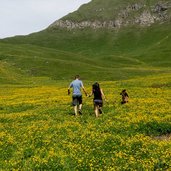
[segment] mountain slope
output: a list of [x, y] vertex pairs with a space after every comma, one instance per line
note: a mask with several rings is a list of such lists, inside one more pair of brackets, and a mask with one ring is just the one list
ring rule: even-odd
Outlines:
[[[47, 76], [56, 79], [67, 79], [79, 72], [84, 78], [89, 79], [103, 80], [124, 79], [137, 76], [160, 73], [170, 72], [171, 60], [171, 36], [170, 32], [171, 28], [170, 17], [170, 1], [150, 1], [150, 2], [141, 0], [137, 1], [129, 0], [130, 1], [106, 0], [93, 0], [93, 1], [79, 8], [79, 10], [62, 18], [58, 21], [55, 22], [46, 29], [40, 32], [31, 34], [27, 36], [18, 36], [1, 40], [1, 47], [0, 55], [6, 57], [2, 59], [10, 63], [14, 63], [16, 68], [20, 68], [27, 74], [34, 76]], [[120, 23], [119, 27], [105, 27], [109, 25], [103, 23], [103, 27], [96, 26], [97, 23], [94, 23], [94, 27], [88, 27], [84, 22], [84, 27], [76, 27], [70, 23], [76, 24], [87, 21], [92, 22], [96, 20], [99, 22], [109, 22], [118, 20], [118, 18], [123, 17], [123, 22], [118, 22]], [[141, 23], [133, 23], [138, 18], [144, 20], [147, 16], [147, 21], [143, 25]], [[150, 20], [154, 15], [156, 16], [160, 15], [160, 19]], [[64, 22], [64, 25], [56, 24], [60, 21]], [[65, 22], [69, 22], [69, 26], [65, 27]], [[144, 14], [144, 18], [140, 17]], [[97, 10], [97, 13], [92, 12]]]
[[167, 0], [160, 1], [156, 1], [152, 0], [153, 1], [139, 0], [138, 1], [132, 0], [125, 1], [123, 0], [120, 1], [116, 0], [93, 0], [92, 2], [86, 5], [84, 5], [79, 9], [75, 12], [66, 16], [59, 20], [54, 22], [50, 27], [61, 27], [70, 29], [90, 27], [95, 29], [100, 28], [108, 28], [117, 29], [124, 26], [133, 25], [148, 26], [153, 24], [154, 23], [159, 23], [167, 21], [171, 19], [171, 2]]

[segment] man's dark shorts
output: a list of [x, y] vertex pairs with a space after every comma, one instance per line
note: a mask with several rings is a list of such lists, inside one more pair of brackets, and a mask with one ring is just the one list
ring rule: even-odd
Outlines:
[[74, 106], [82, 104], [82, 95], [73, 95], [72, 98], [73, 99], [72, 104]]
[[102, 107], [103, 105], [103, 101], [99, 99], [94, 99], [94, 105], [99, 105], [97, 106]]

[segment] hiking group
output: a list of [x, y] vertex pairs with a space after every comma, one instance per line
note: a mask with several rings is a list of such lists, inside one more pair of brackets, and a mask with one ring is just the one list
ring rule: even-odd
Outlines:
[[[88, 95], [83, 85], [83, 83], [80, 79], [79, 75], [76, 75], [75, 78], [70, 84], [68, 88], [68, 95], [70, 95], [71, 93], [70, 89], [72, 88], [73, 89], [72, 93], [72, 104], [74, 108], [74, 112], [76, 117], [78, 114], [82, 114], [82, 94], [81, 89], [82, 89], [87, 97], [92, 97], [90, 96], [94, 95], [93, 101], [94, 107], [94, 112], [96, 117], [99, 117], [101, 113], [102, 115], [103, 98], [106, 102], [106, 98], [104, 94], [102, 88], [101, 90], [100, 86], [98, 82], [95, 82], [92, 86], [92, 90], [90, 94]], [[129, 97], [125, 89], [119, 94], [122, 95], [122, 100], [121, 104], [123, 104], [128, 102], [128, 97]]]

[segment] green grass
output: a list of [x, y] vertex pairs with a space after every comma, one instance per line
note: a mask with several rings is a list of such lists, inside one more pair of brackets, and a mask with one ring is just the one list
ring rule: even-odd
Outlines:
[[162, 25], [155, 25], [145, 28], [130, 27], [126, 29], [122, 29], [118, 32], [110, 30], [98, 30], [94, 31], [90, 29], [70, 31], [57, 29], [51, 30], [45, 30], [41, 32], [32, 34], [28, 36], [21, 36], [2, 40], [0, 44], [0, 58], [2, 62], [7, 62], [9, 66], [13, 66], [13, 68], [20, 68], [23, 74], [27, 76], [46, 76], [56, 80], [69, 79], [76, 74], [80, 74], [84, 79], [93, 80], [120, 80], [139, 76], [170, 72], [171, 45], [170, 24], [166, 23]]
[[[111, 33], [105, 34], [102, 32], [94, 37], [90, 42], [84, 34], [84, 40], [74, 36], [69, 40], [56, 41], [50, 38], [58, 34], [58, 31], [41, 33], [20, 39], [16, 38], [10, 40], [6, 40], [0, 43], [0, 63], [1, 67], [0, 78], [0, 158], [0, 170], [6, 170], [114, 170], [169, 170], [171, 166], [170, 163], [170, 142], [171, 126], [170, 109], [171, 101], [170, 96], [171, 90], [170, 63], [169, 39], [164, 39], [162, 44], [154, 45], [160, 38], [167, 35], [166, 31], [155, 37], [156, 41], [150, 40], [151, 33], [142, 34], [145, 39], [138, 39], [140, 43], [131, 42], [132, 46], [129, 44], [129, 40], [132, 36], [123, 30], [126, 36], [119, 35], [116, 37], [118, 41], [110, 40]], [[79, 72], [88, 92], [91, 92], [91, 86], [94, 81], [99, 81], [109, 102], [104, 104], [102, 116], [96, 119], [93, 112], [92, 100], [83, 96], [83, 115], [78, 117], [73, 116], [73, 109], [71, 106], [71, 97], [67, 96], [67, 88], [73, 76]], [[121, 98], [119, 94], [126, 87], [131, 100], [125, 105], [120, 104]], [[49, 41], [43, 41], [38, 38], [49, 39]], [[86, 36], [91, 34], [85, 32]], [[162, 46], [163, 51], [159, 50]], [[115, 46], [114, 42], [119, 44]], [[137, 36], [133, 38], [136, 40]]]
[[[144, 77], [122, 81], [100, 81], [100, 84], [109, 102], [104, 104], [102, 117], [95, 118], [93, 108], [92, 99], [83, 96], [83, 115], [78, 117], [73, 116], [73, 108], [70, 106], [71, 102], [71, 97], [67, 95], [67, 88], [70, 81], [53, 81], [38, 77], [27, 85], [0, 85], [0, 126], [1, 131], [0, 134], [0, 170], [97, 170], [169, 170], [170, 166], [170, 137], [171, 129], [170, 104], [171, 100], [169, 95], [171, 90], [170, 74], [163, 74], [161, 75]], [[130, 97], [128, 105], [120, 105], [121, 98], [119, 93], [125, 87]], [[87, 81], [83, 82], [88, 92], [90, 92], [93, 81]]]
[[[171, 166], [170, 163], [170, 142], [171, 126], [170, 109], [171, 101], [170, 97], [171, 89], [171, 79], [170, 74], [171, 68], [171, 36], [170, 32], [171, 26], [169, 22], [153, 25], [147, 28], [131, 27], [123, 28], [118, 31], [101, 29], [97, 30], [85, 29], [81, 30], [49, 29], [26, 36], [18, 36], [6, 39], [0, 41], [0, 170], [169, 170]], [[91, 86], [95, 81], [99, 82], [109, 102], [104, 104], [103, 111], [103, 115], [96, 120], [93, 111], [92, 99], [83, 96], [83, 115], [78, 117], [73, 116], [73, 109], [71, 106], [71, 97], [67, 96], [67, 89], [70, 82], [75, 74], [80, 74], [88, 93], [91, 91]], [[121, 100], [120, 93], [122, 89], [127, 89], [130, 99], [128, 104], [124, 105], [119, 104]], [[125, 5], [126, 1], [120, 1], [120, 6]], [[86, 11], [87, 7], [83, 6], [80, 10]], [[106, 0], [101, 3], [107, 8]], [[92, 16], [90, 15], [94, 13], [87, 13], [87, 18]], [[99, 1], [93, 0], [92, 6]], [[71, 16], [77, 18], [77, 12]], [[118, 1], [112, 1], [116, 6]], [[103, 14], [104, 18], [109, 16]], [[154, 3], [153, 1], [147, 2]]]

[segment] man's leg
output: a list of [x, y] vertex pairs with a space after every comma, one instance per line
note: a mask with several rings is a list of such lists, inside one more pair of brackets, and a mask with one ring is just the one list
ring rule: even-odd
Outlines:
[[73, 98], [73, 102], [71, 103], [73, 103], [73, 107], [75, 115], [76, 117], [78, 114], [78, 101], [76, 96], [71, 97]]
[[79, 104], [79, 114], [82, 114], [81, 108], [82, 110], [82, 104]]
[[81, 95], [78, 99], [79, 105], [79, 114], [82, 114], [82, 110], [81, 112], [82, 108], [82, 97]]
[[76, 104], [74, 107], [75, 116], [79, 115], [78, 114], [78, 106]]

